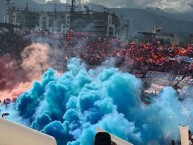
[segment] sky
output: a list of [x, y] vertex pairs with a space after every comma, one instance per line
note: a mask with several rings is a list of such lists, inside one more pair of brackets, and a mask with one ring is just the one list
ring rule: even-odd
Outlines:
[[[193, 5], [193, 0], [81, 0], [84, 2], [93, 3], [103, 5], [110, 8], [126, 8], [124, 7], [131, 8], [139, 8], [154, 7], [167, 10], [184, 11], [188, 11], [192, 9], [193, 8], [189, 5]], [[65, 0], [59, 0], [63, 3], [65, 3], [67, 1]], [[43, 1], [52, 1], [50, 0], [40, 0]], [[58, 0], [53, 0], [56, 1], [60, 1]], [[37, 1], [39, 0], [35, 0]]]

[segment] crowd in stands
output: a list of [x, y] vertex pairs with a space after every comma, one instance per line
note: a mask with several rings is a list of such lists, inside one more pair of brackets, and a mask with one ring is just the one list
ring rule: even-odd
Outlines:
[[[183, 75], [188, 75], [192, 73], [192, 69], [193, 69], [191, 64], [189, 61], [192, 56], [193, 58], [193, 46], [191, 45], [183, 46], [179, 46], [162, 44], [158, 42], [154, 43], [138, 44], [135, 44], [131, 45], [126, 51], [123, 55], [127, 58], [133, 59], [136, 65], [136, 67], [140, 68], [144, 68], [144, 65], [146, 70], [158, 71], [163, 72], [169, 72], [174, 74]], [[178, 59], [179, 57], [183, 58], [184, 57], [188, 59], [190, 59], [188, 60]]]
[[[193, 66], [191, 62], [193, 57], [193, 45], [187, 45], [179, 46], [171, 44], [171, 45], [166, 44], [159, 42], [138, 43], [134, 42], [121, 42], [114, 38], [102, 37], [86, 35], [69, 35], [71, 36], [63, 37], [64, 42], [63, 49], [68, 49], [68, 53], [66, 53], [66, 57], [68, 58], [72, 56], [79, 56], [88, 62], [88, 64], [97, 65], [104, 61], [105, 59], [114, 57], [120, 60], [116, 63], [117, 67], [123, 65], [132, 66], [132, 69], [140, 69], [145, 71], [150, 70], [154, 71], [167, 72], [179, 75], [191, 75], [193, 71]], [[189, 59], [189, 60], [179, 59], [179, 57]]]
[[23, 48], [29, 45], [30, 43], [31, 42], [27, 40], [27, 39], [20, 35], [7, 31], [3, 31], [2, 27], [1, 29], [0, 27], [0, 56], [8, 53], [12, 55], [12, 57], [17, 58], [19, 58], [20, 54], [23, 50]]
[[[171, 44], [170, 45], [159, 42], [138, 43], [134, 42], [120, 42], [115, 38], [103, 37], [88, 33], [72, 32], [66, 35], [62, 34], [57, 34], [45, 32], [32, 32], [34, 33], [27, 32], [22, 35], [24, 36], [14, 35], [10, 36], [9, 32], [5, 34], [0, 34], [0, 53], [15, 52], [21, 52], [22, 48], [30, 44], [29, 43], [28, 39], [31, 39], [31, 44], [34, 40], [38, 42], [40, 37], [42, 38], [41, 41], [48, 43], [52, 47], [57, 49], [61, 49], [65, 51], [64, 58], [67, 59], [76, 56], [80, 57], [84, 60], [89, 64], [94, 65], [98, 65], [108, 58], [114, 57], [120, 60], [116, 63], [117, 67], [123, 65], [132, 66], [131, 69], [139, 69], [145, 71], [150, 70], [163, 72], [167, 72], [179, 75], [191, 75], [193, 71], [193, 66], [191, 62], [193, 57], [193, 45], [188, 45], [179, 46]], [[187, 57], [190, 61], [183, 60], [179, 60], [178, 57]]]
[[[93, 34], [87, 33], [82, 33], [72, 32], [66, 35], [62, 34], [57, 34], [45, 32], [27, 32], [21, 35], [5, 32], [0, 31], [0, 55], [8, 53], [17, 58], [25, 47], [29, 45], [34, 42], [39, 42], [41, 37], [41, 41], [49, 44], [54, 49], [59, 49], [65, 51], [64, 55], [64, 59], [68, 60], [69, 58], [74, 57], [79, 57], [86, 61], [90, 65], [96, 66], [101, 64], [105, 60], [112, 57], [117, 59], [116, 66], [119, 67], [123, 65], [128, 67], [130, 73], [134, 69], [142, 70], [144, 73], [148, 71], [154, 71], [167, 72], [178, 75], [189, 76], [193, 75], [193, 45], [190, 44], [177, 46], [173, 44], [165, 44], [159, 41], [153, 42], [142, 43], [132, 42], [122, 42], [114, 38], [97, 36]], [[97, 138], [101, 138], [100, 134], [98, 134], [95, 139], [95, 145], [102, 145]], [[10, 103], [9, 99], [5, 99], [2, 103], [6, 105]], [[109, 139], [109, 145], [116, 144]], [[4, 117], [10, 114], [6, 113], [1, 116]], [[173, 145], [176, 143], [172, 140], [171, 144]], [[193, 142], [192, 137], [189, 141]], [[186, 59], [178, 59], [183, 57]], [[106, 136], [109, 137], [109, 135]]]

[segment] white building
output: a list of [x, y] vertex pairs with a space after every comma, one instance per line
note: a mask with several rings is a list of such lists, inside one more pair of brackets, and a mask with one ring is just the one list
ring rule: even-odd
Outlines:
[[153, 34], [155, 34], [155, 39], [164, 41], [165, 42], [171, 42], [169, 43], [179, 45], [180, 43], [180, 37], [178, 35], [174, 34], [170, 34], [166, 33], [164, 29], [162, 28], [154, 27], [152, 31]]
[[62, 12], [40, 12], [39, 15], [40, 13], [39, 19], [39, 23], [38, 23], [39, 25], [35, 28], [37, 29], [45, 31], [54, 32], [60, 32], [67, 33], [70, 29], [70, 14], [68, 12], [64, 12], [60, 11]]
[[[73, 30], [79, 32], [89, 32], [97, 35], [114, 37], [118, 34], [122, 35], [119, 37], [123, 40], [125, 40], [129, 37], [127, 31], [128, 29], [126, 25], [122, 25], [120, 30], [119, 28], [120, 22], [120, 21], [119, 17], [114, 13], [110, 13], [109, 10], [102, 12], [97, 12], [89, 9], [88, 6], [85, 6], [86, 11], [74, 11], [72, 15], [71, 12], [67, 11], [58, 11], [55, 4], [55, 9], [52, 11], [32, 11], [28, 8], [28, 4], [26, 4], [25, 8], [19, 8], [10, 3], [10, 0], [7, 0], [4, 21], [6, 23], [15, 24], [22, 27], [24, 31], [25, 30], [34, 30], [32, 29], [50, 32], [60, 32], [66, 34], [69, 30]], [[121, 31], [120, 33], [117, 31]]]
[[130, 38], [128, 38], [129, 34], [129, 21], [130, 20], [121, 18], [120, 23], [119, 30], [118, 39], [122, 41], [126, 41]]
[[10, 0], [5, 0], [7, 1], [6, 4], [4, 20], [5, 23], [14, 24], [20, 26], [24, 29], [30, 29], [35, 28], [36, 24], [37, 26], [39, 15], [39, 13], [32, 11], [31, 12], [28, 8], [28, 4], [26, 2], [26, 6], [22, 8], [19, 8], [15, 6], [16, 5], [10, 3]]
[[75, 12], [73, 17], [73, 21], [71, 24], [71, 28], [76, 31], [81, 32], [89, 32], [97, 35], [106, 36], [115, 37], [118, 32], [117, 32], [118, 30], [119, 20], [118, 16], [115, 15], [105, 11], [103, 12], [99, 12], [91, 11], [87, 9], [87, 11], [83, 11]]

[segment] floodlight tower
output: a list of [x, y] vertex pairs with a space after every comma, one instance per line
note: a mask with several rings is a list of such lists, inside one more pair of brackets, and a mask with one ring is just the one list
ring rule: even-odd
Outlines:
[[75, 10], [76, 11], [77, 10], [81, 11], [81, 0], [66, 0], [66, 5], [67, 9], [71, 10], [70, 11], [70, 19], [71, 23], [72, 23]]

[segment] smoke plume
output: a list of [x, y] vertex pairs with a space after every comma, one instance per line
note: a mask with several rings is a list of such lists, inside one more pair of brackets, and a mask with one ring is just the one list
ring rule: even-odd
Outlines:
[[96, 132], [96, 128], [100, 127], [134, 144], [142, 145], [154, 142], [161, 144], [167, 144], [172, 139], [178, 139], [179, 136], [178, 125], [192, 125], [191, 121], [192, 113], [186, 113], [188, 112], [192, 112], [191, 99], [182, 102], [178, 101], [177, 92], [172, 88], [168, 87], [163, 90], [159, 95], [154, 97], [152, 103], [148, 105], [143, 104], [140, 100], [142, 82], [130, 74], [121, 72], [119, 69], [113, 68], [104, 69], [99, 73], [95, 73], [95, 70], [86, 70], [85, 66], [79, 59], [75, 58], [68, 63], [68, 71], [59, 75], [56, 70], [50, 69], [44, 74], [41, 81], [36, 81], [33, 86], [29, 91], [24, 93], [17, 99], [16, 103], [11, 104], [6, 107], [1, 108], [2, 112], [8, 112], [11, 114], [6, 118], [25, 125], [55, 137], [57, 141], [58, 145], [84, 145], [92, 145], [94, 141], [94, 137]]

